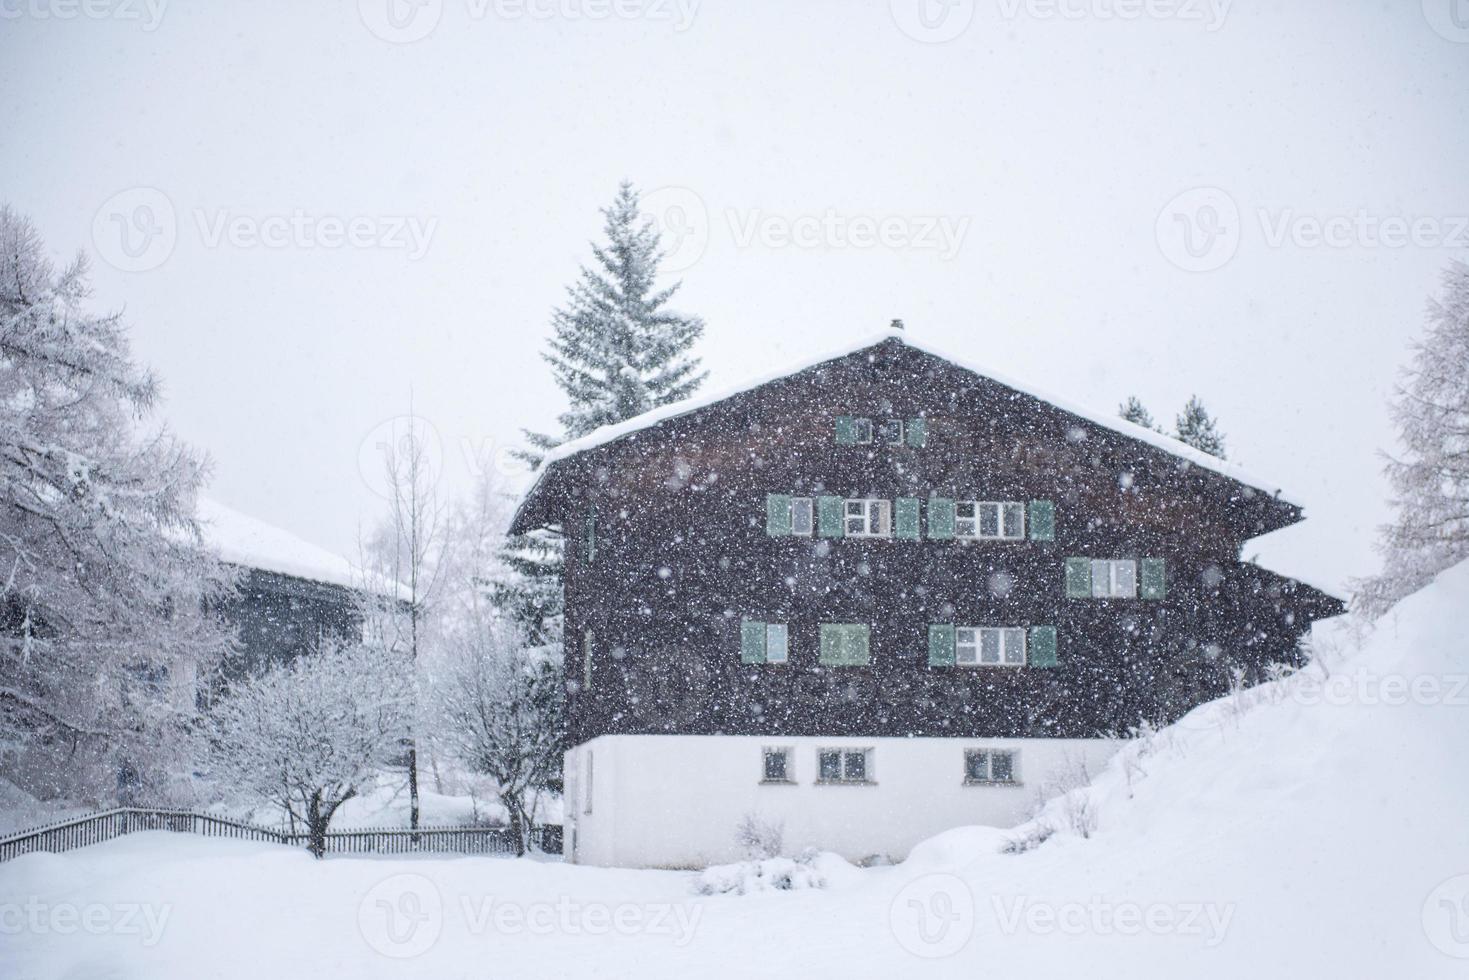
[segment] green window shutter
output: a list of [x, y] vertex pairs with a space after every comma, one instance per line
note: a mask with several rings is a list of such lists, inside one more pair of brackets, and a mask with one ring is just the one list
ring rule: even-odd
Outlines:
[[844, 499], [839, 497], [823, 496], [818, 498], [818, 535], [824, 538], [842, 537], [844, 533]]
[[895, 506], [895, 533], [898, 538], [916, 540], [920, 538], [920, 501], [916, 498], [897, 498]]
[[766, 623], [744, 620], [741, 624], [741, 663], [752, 664], [764, 663], [766, 659]]
[[1066, 596], [1070, 598], [1089, 598], [1092, 592], [1091, 571], [1091, 563], [1089, 559], [1084, 557], [1067, 557], [1065, 567], [1065, 586]]
[[870, 663], [870, 628], [862, 624], [821, 624], [820, 663], [829, 666], [862, 666]]
[[923, 448], [926, 444], [926, 419], [921, 418], [907, 420], [907, 441], [909, 446], [916, 448]]
[[857, 445], [857, 433], [856, 418], [849, 416], [837, 416], [835, 424], [835, 433], [836, 443], [840, 445]]
[[1140, 564], [1140, 594], [1143, 599], [1163, 599], [1166, 592], [1166, 575], [1165, 560], [1157, 558], [1143, 558]]
[[1051, 501], [1041, 500], [1031, 500], [1029, 504], [1028, 522], [1030, 539], [1037, 541], [1053, 541], [1055, 536], [1054, 511], [1054, 505]]
[[1054, 667], [1058, 666], [1057, 645], [1057, 632], [1055, 626], [1032, 626], [1029, 631], [1029, 664], [1033, 667]]
[[771, 536], [789, 535], [792, 529], [791, 520], [791, 495], [767, 494], [766, 502], [767, 534]]
[[929, 629], [929, 641], [928, 662], [930, 666], [952, 666], [956, 663], [955, 651], [956, 627], [952, 624], [930, 624]]
[[928, 538], [936, 540], [953, 539], [955, 531], [955, 501], [951, 499], [934, 497], [929, 499], [928, 506]]

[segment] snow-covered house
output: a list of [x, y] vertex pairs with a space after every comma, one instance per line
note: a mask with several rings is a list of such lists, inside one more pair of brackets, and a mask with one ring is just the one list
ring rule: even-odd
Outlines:
[[1297, 641], [1313, 620], [1341, 612], [1339, 599], [1240, 559], [1244, 541], [1302, 520], [1302, 507], [1269, 483], [1167, 437], [968, 366], [891, 331], [844, 351], [731, 391], [661, 408], [558, 448], [549, 455], [514, 519], [513, 531], [558, 528], [566, 540], [565, 626], [570, 744], [566, 759], [566, 855], [575, 862], [631, 866], [697, 865], [738, 856], [737, 829], [748, 816], [782, 830], [786, 849], [820, 845], [850, 857], [903, 856], [914, 843], [953, 825], [1018, 823], [1042, 786], [1100, 764], [1134, 725], [1171, 719], [1226, 689], [1232, 672], [1297, 659]]
[[216, 551], [222, 561], [240, 570], [237, 592], [223, 607], [223, 615], [237, 629], [238, 649], [223, 665], [225, 678], [254, 673], [271, 665], [287, 662], [329, 640], [348, 641], [361, 637], [365, 575], [354, 563], [285, 531], [207, 498], [199, 500], [199, 515], [207, 545]]

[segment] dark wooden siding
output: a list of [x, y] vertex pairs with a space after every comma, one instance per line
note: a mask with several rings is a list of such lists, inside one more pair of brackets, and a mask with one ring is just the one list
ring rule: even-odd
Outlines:
[[[872, 735], [1089, 736], [1124, 730], [1144, 720], [1166, 720], [1224, 689], [1230, 665], [1250, 670], [1295, 656], [1296, 640], [1311, 620], [1340, 610], [1333, 599], [1238, 561], [1242, 541], [1300, 518], [1293, 506], [899, 344], [890, 342], [753, 390], [561, 463], [534, 505], [567, 528], [567, 677], [581, 681], [584, 635], [592, 631], [593, 682], [569, 701], [573, 742], [612, 732]], [[767, 537], [765, 496], [775, 494], [924, 498], [924, 537], [918, 541]], [[1055, 625], [1059, 631], [1059, 668], [929, 667], [927, 626], [936, 621], [972, 625]], [[926, 499], [931, 495], [988, 500], [1052, 500], [1056, 508], [1055, 542], [969, 542], [928, 540]], [[1066, 556], [1166, 558], [1171, 590], [1162, 601], [1065, 599], [1063, 574]], [[927, 420], [927, 446], [836, 446], [833, 420], [840, 415]], [[819, 626], [825, 622], [863, 622], [872, 626], [872, 665], [862, 668], [822, 668], [817, 662]], [[791, 657], [787, 665], [741, 665], [738, 628], [742, 618], [790, 623]], [[596, 558], [587, 563], [585, 518], [596, 512]]]

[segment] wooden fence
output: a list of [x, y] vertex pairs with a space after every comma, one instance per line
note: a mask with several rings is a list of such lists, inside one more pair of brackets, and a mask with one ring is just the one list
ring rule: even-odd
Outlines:
[[[0, 862], [32, 852], [62, 852], [111, 840], [134, 832], [159, 830], [304, 847], [309, 835], [266, 828], [213, 815], [189, 811], [126, 807], [106, 810], [0, 838]], [[326, 852], [349, 854], [414, 854], [418, 853], [515, 854], [517, 843], [506, 828], [436, 827], [413, 830], [402, 828], [357, 828], [326, 833]], [[561, 853], [561, 826], [544, 825], [533, 828], [531, 845], [546, 853]]]

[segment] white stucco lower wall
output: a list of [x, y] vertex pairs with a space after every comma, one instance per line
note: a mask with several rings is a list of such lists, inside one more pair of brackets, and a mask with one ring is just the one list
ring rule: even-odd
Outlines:
[[[783, 825], [786, 853], [812, 847], [834, 851], [853, 861], [880, 854], [900, 861], [916, 843], [944, 830], [965, 825], [1013, 826], [1026, 818], [1043, 788], [1058, 776], [1083, 764], [1093, 774], [1122, 743], [1113, 739], [1004, 739], [618, 735], [599, 737], [566, 753], [565, 849], [567, 860], [586, 864], [629, 867], [700, 867], [744, 858], [735, 839], [737, 826], [747, 812]], [[816, 783], [817, 755], [820, 748], [871, 748], [871, 784], [833, 785]], [[1014, 785], [965, 784], [964, 750], [985, 748], [1015, 751], [1018, 780]], [[761, 783], [764, 749], [778, 747], [791, 749], [793, 784]]]

